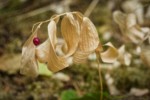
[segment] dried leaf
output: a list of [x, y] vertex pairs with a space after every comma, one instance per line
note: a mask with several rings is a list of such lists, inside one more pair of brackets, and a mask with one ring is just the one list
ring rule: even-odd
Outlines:
[[71, 13], [67, 13], [65, 17], [62, 19], [61, 28], [62, 34], [64, 38], [65, 42], [66, 40], [67, 48], [68, 50], [66, 55], [64, 56], [68, 57], [72, 55], [76, 50], [78, 45], [80, 32], [80, 28], [78, 26], [78, 22], [76, 21]]
[[138, 26], [136, 20], [136, 15], [133, 13], [125, 14], [119, 11], [115, 11], [113, 15], [114, 20], [119, 26], [123, 35], [129, 39], [134, 43], [137, 44], [143, 40], [145, 33], [140, 29], [142, 28]]
[[59, 72], [55, 74], [51, 77], [53, 78], [61, 81], [66, 82], [70, 81], [70, 77], [64, 73]]
[[113, 14], [113, 18], [114, 20], [119, 26], [122, 32], [125, 32], [126, 28], [126, 15], [123, 13], [119, 11], [115, 11]]
[[140, 97], [149, 93], [149, 89], [145, 88], [146, 89], [133, 88], [135, 87], [131, 88], [130, 93], [132, 95]]
[[117, 49], [110, 43], [110, 42], [106, 44], [103, 46], [108, 46], [109, 48], [104, 52], [100, 53], [102, 61], [108, 63], [113, 63], [117, 58], [119, 54], [118, 53]]
[[25, 43], [23, 46], [22, 52], [21, 67], [20, 71], [22, 75], [23, 74], [29, 76], [33, 76], [34, 77], [38, 75], [38, 66], [35, 56], [35, 45], [33, 43], [33, 38], [36, 37], [37, 37], [37, 32], [34, 32]]
[[114, 83], [114, 79], [113, 78], [108, 71], [105, 75], [106, 84], [107, 84], [109, 91], [111, 95], [119, 95], [120, 93], [120, 92], [117, 88]]
[[65, 57], [61, 57], [57, 56], [56, 51], [55, 53], [56, 49], [55, 51], [55, 46], [56, 44], [54, 38], [55, 40], [56, 34], [56, 25], [55, 21], [52, 20], [48, 25], [48, 33], [50, 44], [50, 50], [48, 54], [49, 56], [48, 55], [49, 58], [47, 63], [48, 65], [48, 67], [51, 71], [56, 72], [68, 66], [67, 62]]
[[130, 30], [132, 33], [134, 35], [141, 40], [144, 38], [145, 33], [143, 32], [142, 31], [140, 27], [136, 26], [132, 28], [130, 28]]
[[135, 14], [132, 13], [128, 14], [128, 15], [126, 19], [126, 24], [127, 28], [129, 28], [137, 24], [136, 19], [136, 18]]
[[[123, 10], [127, 13], [134, 13], [136, 15], [138, 23], [141, 24], [143, 24], [144, 20], [144, 12], [143, 5], [141, 4], [142, 3], [137, 0], [128, 0], [124, 2], [122, 6]], [[133, 7], [133, 5], [134, 5], [134, 6]]]
[[128, 29], [128, 34], [126, 34], [128, 37], [132, 42], [137, 44], [143, 40], [144, 38], [145, 33], [141, 32], [143, 31], [139, 29], [135, 26]]
[[79, 30], [79, 34], [81, 30], [81, 26], [83, 19], [83, 15], [79, 12], [77, 12], [73, 15], [76, 22], [77, 22], [77, 26]]
[[43, 63], [47, 63], [48, 67], [48, 69], [52, 71], [52, 72], [56, 72], [68, 66], [66, 59], [67, 58], [57, 56], [56, 51], [56, 40], [57, 42], [56, 38], [57, 40], [56, 35], [56, 24], [54, 20], [52, 20], [48, 25], [48, 32], [49, 38], [43, 43], [36, 48], [36, 55], [38, 60]]
[[99, 43], [99, 40], [97, 31], [93, 23], [86, 17], [85, 18], [84, 16], [83, 21], [81, 25], [81, 29], [80, 38], [78, 50], [75, 52], [74, 57], [74, 62], [81, 61], [79, 62], [84, 61], [85, 61], [90, 53], [92, 53], [97, 47]]
[[44, 63], [46, 63], [49, 58], [50, 42], [48, 38], [47, 40], [36, 48], [36, 56], [39, 62]]
[[81, 50], [83, 52], [94, 51], [97, 47], [99, 43], [99, 39], [97, 31], [94, 25], [91, 21], [89, 21], [91, 20], [86, 17], [83, 18], [83, 23], [81, 25], [81, 32], [79, 44], [79, 50]]
[[36, 77], [38, 74], [38, 65], [36, 59], [29, 59], [28, 62], [24, 65], [25, 66], [21, 68], [20, 71], [21, 74], [32, 77]]
[[118, 50], [119, 54], [118, 61], [122, 64], [127, 65], [125, 66], [129, 66], [131, 62], [132, 55], [125, 50], [125, 45], [122, 45]]
[[73, 62], [78, 64], [81, 63], [85, 63], [90, 53], [91, 55], [91, 52], [86, 52], [76, 51], [76, 52], [73, 57]]

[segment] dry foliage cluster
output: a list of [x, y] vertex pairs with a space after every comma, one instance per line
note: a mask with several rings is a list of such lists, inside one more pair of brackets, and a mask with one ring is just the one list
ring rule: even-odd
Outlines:
[[[141, 57], [141, 59], [148, 67], [149, 65], [149, 56], [148, 58], [149, 52], [148, 54], [149, 48], [150, 38], [149, 34], [150, 36], [150, 31], [149, 27], [145, 26], [145, 27], [142, 26], [138, 20], [138, 15], [136, 15], [136, 14], [132, 12], [133, 13], [124, 13], [120, 11], [115, 11], [113, 14], [113, 18], [115, 22], [119, 27], [120, 31], [120, 36], [122, 36], [122, 40], [124, 40], [124, 44], [118, 49], [120, 57], [119, 55], [118, 60], [120, 60], [120, 64], [121, 63], [127, 66], [129, 66], [130, 65], [132, 56], [136, 55], [140, 57]], [[135, 53], [127, 52], [125, 49], [127, 45], [128, 44], [134, 44], [135, 48], [136, 48], [134, 52], [134, 50], [131, 50]]]
[[[51, 72], [56, 72], [65, 68], [69, 66], [69, 64], [68, 59], [71, 58], [74, 63], [83, 63], [88, 57], [91, 53], [96, 52], [99, 61], [100, 60], [101, 60], [105, 62], [109, 62], [109, 63], [114, 61], [118, 55], [118, 53], [114, 46], [110, 43], [105, 44], [104, 46], [110, 47], [104, 52], [102, 52], [102, 46], [99, 40], [98, 34], [96, 29], [94, 25], [89, 18], [83, 16], [81, 13], [77, 12], [69, 12], [64, 14], [56, 15], [52, 16], [50, 20], [45, 21], [37, 23], [38, 24], [34, 31], [33, 31], [31, 36], [29, 38], [25, 43], [23, 47], [22, 54], [22, 60], [21, 65], [22, 65], [21, 69], [21, 73], [31, 76], [37, 76], [38, 74], [38, 65], [37, 61], [47, 64], [49, 70], [53, 71]], [[49, 22], [47, 26], [48, 34], [48, 38], [41, 44], [37, 46], [36, 47], [33, 43], [33, 38], [37, 37], [38, 33], [38, 29], [39, 31], [41, 24], [48, 22]], [[58, 45], [57, 40], [57, 25], [60, 21], [61, 23], [61, 33], [64, 40], [60, 49], [62, 49], [63, 54], [58, 54], [56, 49]]]

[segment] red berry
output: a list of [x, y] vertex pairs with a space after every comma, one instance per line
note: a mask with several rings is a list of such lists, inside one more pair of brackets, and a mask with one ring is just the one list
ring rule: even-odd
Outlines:
[[34, 37], [36, 38], [33, 38], [33, 42], [35, 46], [39, 45], [40, 43], [40, 39], [38, 37]]

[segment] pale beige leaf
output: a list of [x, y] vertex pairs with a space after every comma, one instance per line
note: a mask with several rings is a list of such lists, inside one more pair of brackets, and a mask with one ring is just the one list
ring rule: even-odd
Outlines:
[[67, 54], [68, 50], [67, 44], [64, 42], [65, 43], [61, 46], [63, 47], [61, 48], [64, 54]]
[[50, 46], [50, 42], [48, 38], [47, 40], [36, 48], [36, 56], [39, 61], [39, 62], [44, 63], [46, 63], [50, 55], [49, 54]]
[[125, 50], [125, 45], [122, 45], [118, 50], [119, 53], [118, 60], [121, 64], [123, 64], [127, 66], [129, 66], [131, 62], [132, 55]]
[[36, 48], [34, 44], [33, 43], [33, 38], [36, 37], [37, 37], [37, 32], [34, 32], [25, 43], [23, 46], [22, 52], [21, 67], [20, 72], [25, 75], [29, 76], [33, 76], [33, 77], [38, 75], [38, 67], [37, 62], [35, 56], [35, 48]]
[[54, 48], [56, 44], [54, 38], [55, 40], [56, 34], [56, 25], [55, 21], [52, 20], [48, 25], [48, 33], [50, 44], [50, 49], [48, 54], [49, 56], [48, 55], [49, 58], [47, 62], [48, 66], [48, 67], [51, 71], [56, 72], [68, 66], [66, 59], [67, 58], [57, 56], [56, 53], [56, 52], [55, 48]]
[[144, 38], [145, 33], [143, 32], [142, 31], [140, 27], [138, 26], [134, 26], [128, 29], [128, 33], [126, 34], [128, 37], [132, 42], [137, 44], [141, 42]]
[[79, 50], [84, 51], [82, 52], [87, 52], [92, 51], [96, 49], [99, 43], [99, 39], [97, 31], [95, 25], [90, 21], [91, 20], [86, 17], [83, 18], [83, 23], [81, 25], [80, 42], [79, 40]]
[[109, 91], [111, 95], [119, 95], [120, 93], [120, 92], [117, 88], [114, 83], [114, 79], [113, 78], [110, 74], [110, 72], [107, 72], [105, 75], [106, 84], [107, 84]]
[[100, 53], [102, 61], [108, 63], [113, 63], [117, 58], [119, 54], [118, 53], [117, 49], [109, 42], [110, 43], [105, 44], [104, 46], [110, 47], [107, 49], [107, 50], [101, 53]]
[[126, 19], [126, 23], [128, 29], [129, 28], [137, 24], [136, 19], [136, 18], [135, 14], [131, 13], [132, 14], [128, 14]]
[[129, 31], [139, 39], [142, 40], [143, 39], [145, 34], [143, 33], [145, 32], [141, 32], [143, 31], [139, 28], [138, 30], [138, 27], [135, 26], [135, 27], [129, 29]]
[[139, 97], [143, 96], [147, 94], [149, 94], [150, 90], [149, 92], [149, 89], [145, 88], [144, 89], [136, 88], [132, 87], [134, 88], [131, 88], [129, 93], [132, 95]]
[[113, 18], [116, 23], [118, 24], [121, 29], [121, 30], [123, 33], [126, 28], [126, 15], [123, 13], [119, 11], [115, 11], [113, 14]]
[[79, 12], [75, 12], [75, 14], [73, 15], [77, 16], [82, 19], [83, 18], [83, 14]]
[[59, 72], [55, 74], [51, 77], [53, 78], [61, 81], [66, 82], [70, 81], [72, 79], [68, 76], [70, 75], [67, 75], [64, 73]]
[[136, 36], [131, 33], [130, 33], [125, 36], [129, 36], [128, 37], [133, 43], [137, 44], [141, 41], [139, 39], [135, 37]]
[[27, 61], [23, 66], [22, 68], [21, 66], [20, 72], [21, 74], [32, 77], [36, 77], [38, 74], [38, 64], [35, 58], [31, 57], [33, 58], [28, 59]]
[[56, 55], [56, 47], [55, 49], [56, 45], [56, 40], [57, 42], [56, 37], [56, 25], [55, 21], [51, 21], [48, 26], [48, 32], [49, 38], [43, 43], [36, 48], [36, 55], [38, 60], [43, 63], [47, 63], [48, 65], [49, 70], [54, 71], [52, 72], [56, 72], [62, 69], [67, 66], [68, 66], [65, 60], [65, 58], [59, 57]]
[[90, 53], [94, 52], [94, 51], [97, 47], [99, 43], [99, 40], [97, 31], [93, 23], [86, 17], [85, 18], [84, 16], [83, 21], [81, 25], [81, 29], [80, 38], [78, 50], [75, 52], [74, 57], [74, 62], [81, 61], [79, 62], [84, 61], [85, 61]]
[[73, 62], [77, 64], [84, 63], [85, 63], [90, 53], [91, 54], [93, 52], [84, 52], [78, 51], [74, 54], [73, 58]]
[[127, 13], [134, 13], [136, 15], [138, 23], [141, 24], [143, 24], [144, 20], [144, 13], [143, 4], [137, 0], [126, 0], [123, 4], [122, 6], [123, 10]]
[[79, 29], [79, 33], [80, 33], [82, 21], [83, 21], [83, 16], [80, 12], [76, 12], [73, 16], [74, 16], [74, 18], [77, 23], [78, 29]]
[[122, 33], [123, 33], [123, 35], [129, 39], [130, 39], [131, 42], [138, 44], [143, 39], [145, 34], [144, 33], [143, 31], [142, 33], [141, 26], [140, 28], [137, 24], [136, 18], [137, 19], [135, 14], [133, 13], [125, 14], [119, 11], [115, 11], [113, 15], [114, 21], [118, 24], [120, 28]]
[[61, 25], [61, 29], [63, 37], [67, 45], [67, 48], [68, 50], [65, 56], [68, 57], [72, 55], [76, 50], [78, 45], [79, 39], [80, 29], [78, 25], [78, 21], [74, 19], [73, 15], [71, 13], [67, 13], [62, 20]]

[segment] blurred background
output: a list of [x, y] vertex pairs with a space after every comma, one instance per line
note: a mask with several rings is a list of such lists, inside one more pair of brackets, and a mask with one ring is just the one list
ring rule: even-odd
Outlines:
[[[150, 0], [0, 0], [0, 100], [99, 100], [100, 94], [100, 89], [99, 80], [103, 82], [103, 91], [102, 95], [104, 100], [150, 100], [150, 46], [149, 42], [150, 38]], [[45, 65], [40, 64], [39, 75], [37, 78], [32, 78], [20, 75], [19, 70], [20, 66], [21, 52], [23, 44], [28, 38], [31, 34], [31, 30], [33, 25], [37, 22], [46, 20], [50, 18], [53, 14], [59, 14], [72, 11], [78, 11], [82, 13], [86, 16], [90, 18], [95, 25], [97, 29], [101, 43], [104, 44], [108, 42], [112, 42], [119, 52], [119, 56], [116, 62], [112, 64], [101, 63], [103, 80], [99, 79], [97, 62], [94, 54], [90, 55], [88, 60], [86, 64], [81, 64], [79, 65], [73, 64], [69, 67], [57, 73], [53, 73], [47, 70]], [[40, 37], [42, 41], [47, 38], [46, 30], [42, 30]], [[121, 13], [118, 17], [114, 15], [117, 10]], [[128, 28], [128, 24], [132, 23], [131, 24], [131, 28]], [[129, 17], [132, 13], [134, 17]]]

